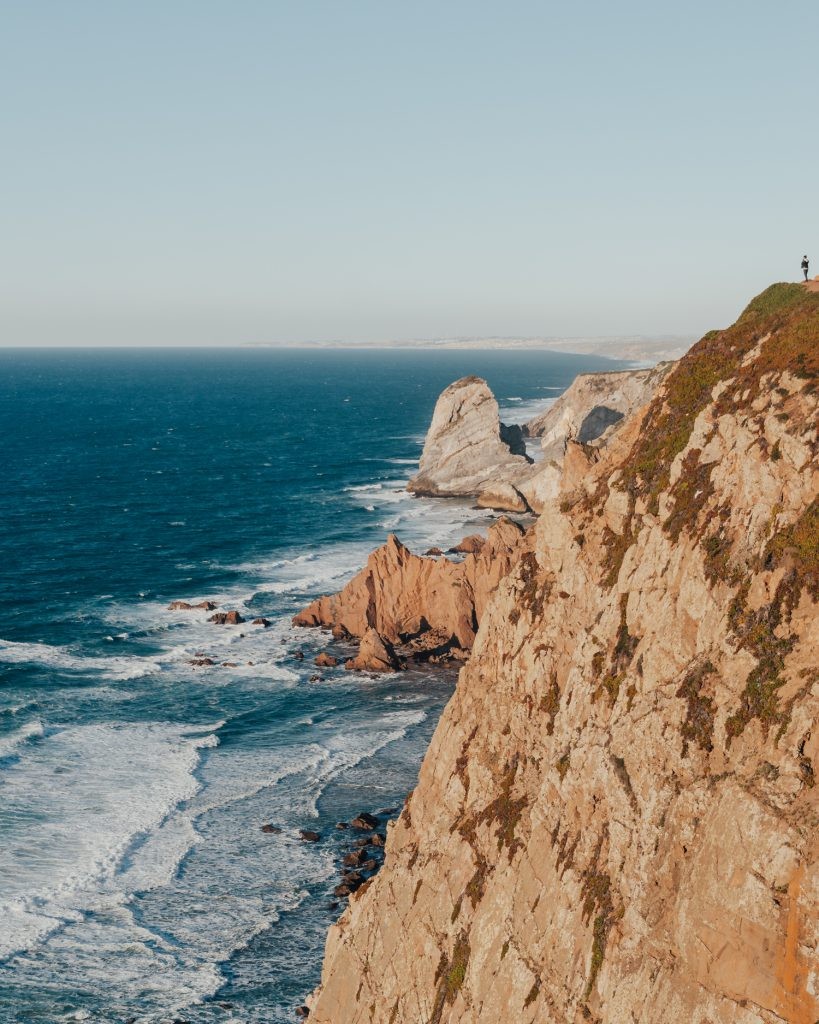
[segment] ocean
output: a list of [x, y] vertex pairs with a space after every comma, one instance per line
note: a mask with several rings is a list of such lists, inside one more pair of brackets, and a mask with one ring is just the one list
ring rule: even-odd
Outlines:
[[[488, 378], [507, 422], [522, 422], [562, 392], [577, 373], [622, 366], [599, 357], [529, 351], [329, 350], [0, 350], [0, 425], [3, 441], [0, 509], [0, 1023], [70, 1021], [277, 1024], [288, 1020], [319, 978], [326, 930], [340, 910], [332, 897], [346, 836], [334, 824], [363, 811], [401, 807], [456, 677], [446, 669], [375, 677], [328, 670], [315, 682], [314, 655], [328, 645], [325, 634], [291, 628], [290, 616], [317, 595], [338, 590], [391, 531], [412, 548], [445, 547], [491, 521], [467, 501], [411, 498], [403, 487], [415, 467], [437, 395], [449, 382], [471, 372]], [[206, 611], [168, 611], [176, 599], [237, 609], [248, 621], [235, 627], [211, 624]], [[301, 842], [299, 828], [318, 830], [321, 842]], [[270, 619], [269, 628], [249, 624], [258, 615]]]

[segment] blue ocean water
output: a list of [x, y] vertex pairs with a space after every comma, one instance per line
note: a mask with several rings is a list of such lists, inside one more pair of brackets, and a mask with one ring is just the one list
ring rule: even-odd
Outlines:
[[[343, 837], [333, 824], [361, 811], [402, 804], [454, 681], [451, 673], [416, 671], [378, 678], [331, 671], [314, 683], [312, 659], [327, 638], [288, 626], [291, 614], [318, 594], [338, 589], [392, 530], [414, 549], [447, 545], [488, 521], [467, 502], [411, 498], [405, 491], [438, 393], [455, 378], [474, 372], [489, 379], [507, 422], [522, 422], [563, 390], [578, 372], [614, 367], [609, 359], [542, 352], [269, 350], [226, 351], [0, 350], [0, 428], [3, 438], [0, 504], [0, 1022], [50, 1022], [66, 1020], [257, 1024], [286, 1021], [318, 980]], [[205, 612], [167, 611], [173, 599], [216, 601], [221, 608], [271, 619], [272, 626], [215, 626]], [[298, 840], [301, 826], [322, 832], [317, 845]], [[198, 655], [214, 660], [210, 668], [190, 665]], [[265, 822], [280, 826], [281, 833], [262, 833]]]

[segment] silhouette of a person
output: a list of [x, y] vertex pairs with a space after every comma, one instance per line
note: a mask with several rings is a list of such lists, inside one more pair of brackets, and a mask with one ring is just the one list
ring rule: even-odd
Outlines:
[[801, 263], [801, 267], [803, 271], [806, 283], [808, 279], [809, 261], [808, 256], [804, 255]]

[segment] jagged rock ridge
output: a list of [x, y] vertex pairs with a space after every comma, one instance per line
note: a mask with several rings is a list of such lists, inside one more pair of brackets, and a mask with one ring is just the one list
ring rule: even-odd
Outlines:
[[321, 987], [312, 1000], [311, 1019], [321, 1024], [494, 1024], [511, 1019], [528, 1024], [651, 1022], [655, 1024], [813, 1024], [819, 1017], [819, 790], [814, 784], [819, 744], [819, 614], [819, 466], [817, 462], [819, 295], [781, 284], [756, 298], [732, 328], [707, 335], [672, 371], [649, 406], [626, 423], [583, 476], [573, 472], [533, 528], [517, 565], [490, 599], [468, 664], [433, 737], [416, 790], [388, 835], [386, 866], [329, 933]]
[[373, 630], [390, 645], [406, 648], [406, 653], [425, 651], [438, 655], [453, 649], [459, 652], [471, 649], [479, 623], [490, 596], [514, 563], [524, 531], [517, 523], [502, 517], [491, 525], [486, 540], [469, 538], [475, 548], [460, 562], [443, 557], [429, 558], [414, 554], [393, 535], [369, 557], [366, 567], [337, 594], [319, 598], [295, 616], [292, 622], [299, 626], [318, 626], [340, 629], [349, 636], [361, 638]]

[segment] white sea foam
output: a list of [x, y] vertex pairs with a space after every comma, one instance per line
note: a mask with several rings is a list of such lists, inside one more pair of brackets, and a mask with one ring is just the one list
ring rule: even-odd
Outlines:
[[158, 828], [179, 803], [193, 797], [199, 786], [193, 774], [203, 748], [216, 746], [215, 727], [199, 727], [154, 723], [55, 727], [43, 742], [31, 746], [3, 772], [3, 801], [0, 813], [5, 839], [0, 855], [0, 958], [26, 948], [69, 920], [79, 920], [85, 911], [121, 902], [126, 896], [116, 874], [134, 838]]
[[42, 723], [38, 720], [33, 720], [15, 731], [4, 736], [0, 736], [0, 760], [17, 754], [20, 747], [29, 740], [44, 736], [44, 729]]
[[122, 656], [100, 657], [78, 654], [66, 647], [35, 643], [16, 642], [0, 640], [0, 662], [21, 664], [25, 663], [41, 665], [63, 671], [100, 673], [109, 679], [118, 680], [132, 679], [147, 675], [159, 669], [159, 663], [151, 657]]

